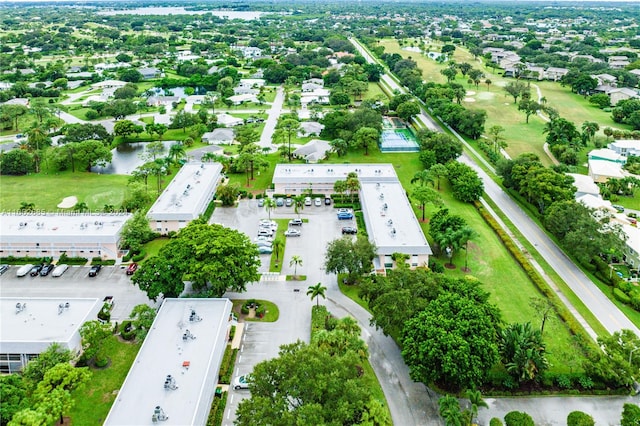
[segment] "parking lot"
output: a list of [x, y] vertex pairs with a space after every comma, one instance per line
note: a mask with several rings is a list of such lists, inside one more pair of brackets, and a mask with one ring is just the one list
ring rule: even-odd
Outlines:
[[43, 297], [67, 299], [72, 298], [97, 298], [102, 300], [107, 296], [114, 296], [114, 305], [111, 317], [113, 321], [121, 321], [127, 319], [134, 306], [145, 303], [153, 304], [142, 291], [131, 283], [130, 276], [126, 275], [124, 266], [104, 266], [96, 277], [89, 277], [88, 272], [90, 268], [86, 266], [71, 266], [61, 277], [41, 276], [32, 277], [28, 275], [24, 277], [16, 277], [16, 271], [20, 268], [19, 264], [11, 267], [0, 278], [0, 297]]
[[[240, 298], [245, 299], [252, 298], [269, 300], [276, 304], [280, 311], [279, 321], [273, 323], [264, 323], [252, 322], [246, 323], [245, 331], [232, 378], [249, 373], [257, 363], [277, 356], [281, 345], [299, 340], [308, 342], [310, 337], [311, 306], [315, 303], [306, 294], [308, 287], [319, 282], [328, 285], [323, 267], [325, 250], [328, 242], [342, 236], [341, 232], [342, 226], [355, 226], [355, 220], [337, 220], [335, 208], [323, 205], [319, 206], [306, 206], [300, 213], [300, 217], [307, 221], [301, 226], [292, 227], [301, 230], [301, 236], [286, 238], [286, 246], [284, 251], [282, 272], [280, 276], [264, 278], [261, 282], [248, 285], [246, 293], [227, 293], [228, 297], [234, 299]], [[212, 217], [211, 222], [237, 229], [247, 234], [252, 241], [257, 234], [259, 221], [269, 217], [264, 207], [258, 207], [258, 200], [242, 200], [237, 208], [217, 208]], [[249, 390], [230, 390], [222, 425], [231, 426], [235, 418], [235, 413], [238, 403], [249, 395]], [[303, 262], [297, 269], [297, 274], [307, 276], [305, 281], [285, 281], [285, 275], [293, 275], [293, 267], [288, 265], [293, 255], [300, 256]], [[271, 219], [293, 219], [298, 217], [293, 207], [277, 207], [271, 213]], [[268, 272], [270, 255], [261, 255], [262, 263], [261, 272]]]

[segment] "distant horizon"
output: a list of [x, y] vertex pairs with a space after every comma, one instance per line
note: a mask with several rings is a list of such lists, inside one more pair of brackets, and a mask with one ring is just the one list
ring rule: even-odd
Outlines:
[[[116, 3], [129, 3], [134, 4], [138, 7], [144, 7], [150, 4], [167, 4], [167, 7], [179, 7], [182, 5], [188, 5], [197, 6], [198, 4], [219, 2], [221, 0], [145, 0], [141, 2], [133, 0], [4, 0], [0, 6], [15, 3]], [[548, 3], [556, 4], [559, 3], [571, 3], [579, 5], [585, 3], [637, 3], [640, 7], [640, 0], [473, 0], [473, 3]], [[464, 3], [468, 0], [356, 0], [356, 2], [373, 3], [438, 3], [440, 4], [448, 2], [455, 3]], [[276, 4], [281, 1], [276, 0], [249, 0], [244, 4], [259, 3], [267, 3]], [[305, 3], [314, 2], [314, 0], [282, 0], [281, 3]], [[339, 0], [330, 0], [334, 2]]]

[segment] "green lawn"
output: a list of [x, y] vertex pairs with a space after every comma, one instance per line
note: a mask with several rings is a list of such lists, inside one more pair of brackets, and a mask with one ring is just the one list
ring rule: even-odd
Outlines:
[[148, 258], [157, 255], [161, 248], [170, 242], [170, 238], [157, 238], [149, 242], [144, 245], [144, 250], [147, 254], [146, 258]]
[[72, 173], [68, 171], [51, 174], [34, 174], [23, 176], [3, 176], [0, 180], [0, 210], [4, 211], [17, 210], [23, 202], [34, 203], [37, 210], [45, 210], [51, 212], [58, 211], [57, 205], [66, 197], [75, 195], [79, 202], [85, 202], [91, 210], [102, 210], [105, 204], [120, 206], [126, 195], [126, 185], [129, 177], [122, 175], [102, 175], [93, 173], [81, 172]]
[[116, 336], [112, 336], [107, 343], [107, 354], [111, 361], [110, 367], [103, 369], [92, 369], [93, 374], [89, 384], [82, 389], [73, 392], [71, 397], [75, 400], [75, 404], [69, 412], [73, 425], [97, 425], [103, 423], [122, 385], [139, 349], [140, 344], [120, 342]]

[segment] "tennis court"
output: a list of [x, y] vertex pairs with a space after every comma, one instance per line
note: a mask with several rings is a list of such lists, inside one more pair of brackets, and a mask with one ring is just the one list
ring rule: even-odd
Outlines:
[[381, 152], [419, 152], [419, 146], [411, 130], [407, 129], [395, 129], [393, 130], [383, 130], [381, 134], [379, 145]]

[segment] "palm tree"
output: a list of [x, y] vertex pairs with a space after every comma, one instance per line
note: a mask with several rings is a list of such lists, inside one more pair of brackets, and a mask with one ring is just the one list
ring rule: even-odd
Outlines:
[[439, 412], [440, 416], [444, 419], [447, 426], [463, 426], [463, 417], [460, 408], [459, 401], [455, 397], [448, 395], [445, 396], [440, 398], [438, 402], [439, 404]]
[[447, 227], [447, 230], [438, 236], [437, 242], [441, 249], [441, 252], [443, 248], [446, 254], [449, 259], [449, 266], [455, 266], [453, 263], [453, 259], [455, 252], [460, 246], [460, 241], [458, 233], [459, 232]]
[[293, 198], [294, 206], [294, 211], [298, 216], [300, 219], [300, 213], [304, 208], [304, 199], [305, 199], [304, 195], [298, 195]]
[[270, 220], [270, 215], [272, 211], [276, 206], [276, 204], [275, 200], [271, 197], [265, 197], [264, 204], [265, 210], [267, 211], [269, 220]]
[[274, 253], [276, 257], [276, 261], [280, 260], [279, 259], [279, 255], [282, 250], [284, 246], [284, 241], [280, 238], [278, 238], [273, 241], [272, 248]]
[[357, 194], [361, 186], [358, 178], [357, 175], [351, 177], [352, 173], [350, 173], [347, 178], [346, 183], [346, 188], [348, 191], [350, 195], [352, 205], [354, 202], [354, 195]]
[[440, 189], [440, 178], [445, 177], [448, 175], [448, 169], [442, 164], [434, 164], [429, 170], [429, 171], [434, 178], [435, 176], [438, 192]]
[[433, 184], [434, 182], [434, 178], [433, 176], [427, 168], [423, 170], [415, 173], [413, 178], [411, 179], [411, 183], [413, 184], [417, 182], [419, 182], [421, 187], [429, 183]]
[[178, 163], [178, 161], [182, 158], [186, 157], [186, 150], [183, 144], [179, 142], [178, 143], [172, 144], [170, 147], [168, 156], [174, 163]]
[[294, 268], [294, 277], [297, 277], [297, 267], [302, 265], [302, 258], [299, 256], [297, 255], [293, 255], [290, 261], [290, 267], [293, 266]]
[[459, 245], [464, 246], [465, 252], [465, 265], [463, 271], [469, 272], [468, 265], [468, 242], [478, 236], [478, 235], [473, 229], [468, 226], [466, 226], [457, 231], [459, 241]]
[[334, 182], [333, 189], [336, 194], [340, 195], [342, 200], [342, 196], [346, 191], [346, 181], [342, 180], [338, 180]]
[[469, 426], [473, 425], [473, 419], [477, 417], [478, 411], [480, 407], [488, 408], [488, 404], [483, 400], [481, 392], [478, 390], [474, 390], [468, 389], [465, 394], [469, 400], [471, 405], [470, 410]]
[[327, 289], [327, 288], [321, 285], [323, 284], [319, 282], [315, 285], [311, 286], [308, 287], [308, 290], [306, 294], [311, 297], [312, 301], [315, 297], [317, 304], [318, 307], [319, 305], [319, 296], [326, 298], [325, 293]]

